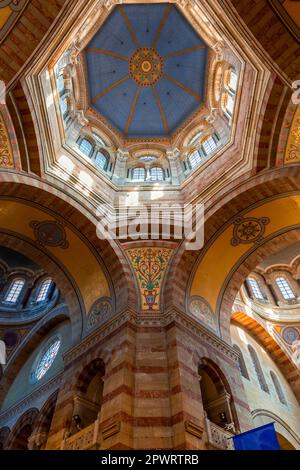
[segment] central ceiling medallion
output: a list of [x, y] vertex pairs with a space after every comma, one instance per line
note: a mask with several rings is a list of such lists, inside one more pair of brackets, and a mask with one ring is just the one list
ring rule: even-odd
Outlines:
[[147, 86], [153, 86], [159, 81], [163, 74], [164, 65], [164, 61], [163, 59], [154, 48], [140, 48], [135, 51], [130, 60], [130, 75], [133, 80], [139, 85], [144, 87]]

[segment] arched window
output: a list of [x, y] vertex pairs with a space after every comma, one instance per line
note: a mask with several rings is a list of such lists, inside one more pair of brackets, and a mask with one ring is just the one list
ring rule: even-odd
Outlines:
[[202, 147], [204, 151], [207, 156], [214, 152], [217, 148], [217, 145], [219, 138], [217, 135], [218, 134], [213, 134], [213, 135], [209, 137], [202, 143]]
[[135, 181], [145, 181], [145, 169], [141, 167], [136, 167], [138, 168], [134, 168], [132, 172], [132, 180]]
[[295, 295], [289, 283], [286, 278], [282, 277], [280, 277], [276, 278], [277, 287], [279, 288], [282, 295], [285, 300], [295, 299]]
[[9, 289], [7, 293], [5, 298], [5, 302], [12, 304], [13, 304], [17, 303], [20, 297], [20, 296], [26, 282], [22, 279], [17, 279], [15, 280], [14, 280]]
[[87, 156], [90, 157], [93, 151], [93, 146], [90, 141], [86, 139], [82, 139], [79, 144], [79, 147], [82, 153], [83, 153]]
[[257, 280], [253, 278], [249, 278], [248, 281], [249, 284], [253, 295], [255, 298], [260, 300], [264, 300], [264, 296], [262, 292], [259, 284]]
[[47, 279], [43, 281], [40, 287], [40, 289], [38, 295], [36, 299], [36, 303], [44, 302], [48, 297], [50, 289], [52, 285], [52, 281], [51, 279]]
[[278, 378], [274, 372], [272, 371], [270, 371], [270, 375], [279, 400], [283, 405], [287, 405], [286, 399], [285, 397], [282, 389]]
[[240, 371], [242, 376], [248, 380], [250, 380], [246, 365], [241, 349], [236, 345], [233, 345], [233, 348], [237, 351], [239, 355], [238, 358]]
[[152, 182], [153, 181], [163, 181], [164, 179], [164, 173], [162, 168], [158, 167], [152, 167], [150, 173]]
[[201, 152], [198, 150], [197, 150], [191, 154], [189, 158], [189, 161], [192, 169], [193, 169], [199, 165], [202, 161], [203, 158]]
[[95, 164], [100, 168], [104, 170], [108, 169], [107, 168], [108, 159], [107, 158], [101, 151], [98, 151], [95, 158]]
[[259, 384], [261, 389], [267, 393], [269, 393], [269, 390], [260, 362], [256, 352], [252, 346], [248, 344], [248, 349], [257, 377]]

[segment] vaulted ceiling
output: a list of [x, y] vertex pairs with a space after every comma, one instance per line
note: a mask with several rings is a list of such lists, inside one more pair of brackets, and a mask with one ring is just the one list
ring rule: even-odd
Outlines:
[[206, 66], [208, 49], [205, 43], [174, 5], [166, 4], [128, 5], [117, 6], [113, 12], [91, 41], [85, 51], [91, 106], [106, 118], [126, 137], [163, 137], [168, 136], [202, 105], [205, 97]]

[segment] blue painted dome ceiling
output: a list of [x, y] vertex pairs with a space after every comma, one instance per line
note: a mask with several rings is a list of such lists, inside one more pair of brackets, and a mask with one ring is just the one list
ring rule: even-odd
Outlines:
[[173, 4], [132, 4], [117, 6], [85, 49], [85, 56], [88, 79], [89, 105], [127, 138], [168, 138], [190, 117], [203, 106], [206, 83], [206, 73], [208, 54], [208, 46]]

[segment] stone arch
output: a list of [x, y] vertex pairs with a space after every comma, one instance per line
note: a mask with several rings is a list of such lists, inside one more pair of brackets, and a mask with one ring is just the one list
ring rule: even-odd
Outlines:
[[0, 401], [1, 403], [8, 392], [9, 394], [9, 389], [25, 362], [43, 340], [43, 339], [50, 331], [61, 323], [66, 320], [70, 320], [71, 313], [65, 305], [51, 311], [36, 324], [25, 338], [23, 342], [16, 348], [5, 370], [1, 380], [0, 391]]
[[19, 419], [13, 428], [9, 436], [7, 441], [6, 448], [10, 450], [28, 450], [29, 440], [35, 425], [39, 412], [36, 408], [32, 408], [24, 413]]
[[262, 425], [267, 424], [274, 421], [275, 426], [275, 430], [279, 439], [279, 444], [281, 444], [280, 440], [280, 436], [282, 436], [291, 444], [293, 448], [299, 450], [300, 448], [300, 438], [282, 418], [275, 414], [267, 410], [263, 409], [254, 409], [251, 413], [253, 420], [256, 420], [258, 425]]
[[230, 318], [233, 304], [236, 296], [241, 286], [247, 277], [260, 263], [263, 259], [279, 251], [300, 240], [300, 224], [299, 226], [287, 228], [280, 234], [275, 234], [271, 236], [263, 242], [257, 247], [252, 249], [233, 266], [231, 271], [224, 282], [222, 290], [219, 295], [218, 306], [221, 333], [224, 338], [229, 339]]
[[[252, 206], [262, 204], [269, 199], [286, 195], [297, 194], [300, 186], [300, 180], [299, 167], [294, 166], [269, 170], [253, 177], [249, 174], [239, 178], [224, 187], [220, 191], [207, 205], [205, 209], [205, 231], [204, 248], [214, 240], [230, 222], [241, 213]], [[197, 267], [202, 250], [198, 251], [186, 251], [183, 242], [178, 248], [173, 258], [172, 263], [169, 269], [169, 282], [164, 294], [164, 308], [168, 309], [175, 306], [183, 310], [186, 310], [187, 297], [189, 290], [189, 286], [192, 277]]]
[[79, 430], [88, 426], [95, 422], [98, 418], [102, 408], [104, 387], [105, 365], [103, 360], [99, 358], [96, 358], [83, 367], [80, 372], [75, 385], [73, 400], [73, 417], [70, 429], [71, 434], [75, 434]]
[[82, 240], [97, 259], [104, 272], [108, 282], [114, 299], [116, 303], [116, 311], [118, 312], [129, 306], [136, 309], [136, 304], [137, 294], [131, 271], [123, 251], [119, 243], [114, 240], [101, 240], [97, 237], [96, 228], [98, 222], [95, 209], [90, 206], [88, 208], [84, 198], [75, 193], [68, 195], [65, 192], [62, 183], [58, 183], [55, 187], [49, 184], [42, 182], [35, 177], [23, 176], [6, 172], [0, 175], [0, 199], [5, 200], [18, 201], [39, 209], [49, 215], [59, 220], [63, 220], [72, 231]]
[[87, 387], [91, 380], [94, 375], [99, 372], [104, 376], [105, 374], [105, 365], [103, 360], [99, 358], [97, 358], [93, 360], [88, 364], [83, 367], [77, 380], [76, 389], [78, 391], [85, 393], [87, 389]]
[[59, 290], [64, 303], [67, 304], [72, 314], [70, 318], [72, 326], [72, 333], [74, 337], [79, 339], [82, 333], [83, 327], [83, 319], [85, 314], [83, 300], [76, 284], [72, 276], [59, 261], [48, 252], [42, 250], [34, 244], [29, 239], [24, 237], [19, 234], [10, 232], [6, 232], [2, 229], [0, 229], [0, 243], [1, 245], [19, 252], [42, 267], [45, 272], [54, 280]]
[[46, 444], [51, 426], [52, 421], [55, 410], [59, 390], [56, 390], [47, 400], [41, 409], [38, 416], [37, 421], [35, 425], [34, 432], [34, 440], [33, 445], [34, 449], [43, 450], [45, 449]]
[[[231, 388], [225, 375], [219, 366], [212, 360], [206, 357], [202, 357], [198, 364], [198, 370], [200, 381], [200, 385], [204, 409], [207, 407], [206, 412], [209, 419], [218, 424], [214, 419], [218, 419], [217, 415], [222, 412], [225, 413], [228, 424], [233, 422], [236, 430], [240, 427], [239, 426], [237, 415], [233, 401]], [[202, 383], [206, 374], [215, 388], [218, 398], [214, 396], [213, 400], [214, 405], [211, 409], [210, 403], [205, 403], [204, 393], [208, 395], [210, 393], [202, 388]]]

